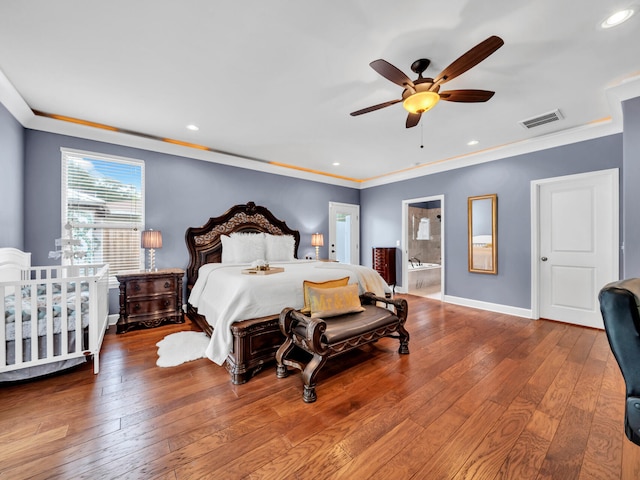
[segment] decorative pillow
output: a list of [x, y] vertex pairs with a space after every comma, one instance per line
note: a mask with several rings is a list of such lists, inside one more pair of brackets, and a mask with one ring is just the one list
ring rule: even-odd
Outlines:
[[291, 261], [295, 260], [294, 249], [295, 251], [295, 240], [293, 236], [289, 235], [277, 235], [265, 234], [266, 254], [266, 258], [269, 263], [283, 261]]
[[309, 298], [312, 318], [325, 318], [332, 317], [349, 313], [361, 312], [365, 310], [361, 305], [358, 293], [358, 284], [345, 285], [347, 286], [331, 288], [309, 288]]
[[229, 236], [223, 235], [220, 236], [222, 244], [222, 263], [250, 263], [256, 260], [264, 260], [266, 255], [265, 250], [265, 241], [263, 233], [233, 233]]
[[302, 313], [307, 314], [311, 312], [309, 301], [309, 295], [308, 291], [310, 287], [321, 289], [322, 288], [332, 288], [339, 287], [347, 285], [350, 277], [348, 276], [343, 278], [330, 280], [322, 282], [314, 282], [306, 280], [303, 283], [304, 306], [301, 310]]

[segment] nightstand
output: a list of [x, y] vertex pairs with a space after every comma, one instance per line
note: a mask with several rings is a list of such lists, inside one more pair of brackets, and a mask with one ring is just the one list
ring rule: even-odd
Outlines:
[[182, 285], [184, 273], [183, 269], [164, 269], [150, 272], [146, 271], [116, 275], [120, 285], [120, 316], [117, 323], [117, 333], [124, 333], [133, 328], [140, 327], [153, 328], [165, 323], [184, 323], [182, 308]]

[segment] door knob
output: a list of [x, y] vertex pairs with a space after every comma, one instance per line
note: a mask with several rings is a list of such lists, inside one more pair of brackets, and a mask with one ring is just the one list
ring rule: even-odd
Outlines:
[[549, 259], [547, 257], [543, 256], [542, 258], [541, 256], [541, 261], [545, 262]]

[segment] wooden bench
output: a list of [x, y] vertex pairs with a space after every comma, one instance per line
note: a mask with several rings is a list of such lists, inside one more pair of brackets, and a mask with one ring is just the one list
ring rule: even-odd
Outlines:
[[[383, 337], [399, 338], [399, 354], [408, 354], [409, 334], [404, 326], [407, 318], [408, 309], [406, 300], [402, 299], [393, 300], [376, 296], [369, 292], [360, 296], [361, 303], [365, 310], [358, 313], [350, 313], [324, 319], [320, 318], [312, 318], [292, 308], [285, 308], [281, 313], [279, 319], [280, 329], [286, 338], [276, 353], [277, 369], [277, 378], [284, 378], [288, 376], [287, 366], [301, 370], [304, 385], [303, 400], [307, 403], [313, 403], [317, 397], [315, 392], [316, 380], [319, 371], [329, 358], [378, 340]], [[387, 308], [378, 306], [382, 302]]]

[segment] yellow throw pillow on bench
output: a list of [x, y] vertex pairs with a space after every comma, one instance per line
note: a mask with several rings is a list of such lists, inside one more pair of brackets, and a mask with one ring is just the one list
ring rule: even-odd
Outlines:
[[303, 281], [304, 306], [301, 310], [302, 313], [307, 314], [311, 312], [309, 301], [309, 295], [308, 290], [310, 287], [319, 289], [328, 288], [332, 288], [339, 287], [347, 285], [350, 277], [348, 276], [343, 278], [325, 281], [323, 282]]
[[309, 287], [309, 301], [312, 318], [326, 318], [351, 313], [360, 312], [364, 311], [359, 298], [357, 284], [346, 285], [346, 286], [331, 288], [319, 288]]

